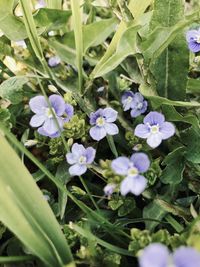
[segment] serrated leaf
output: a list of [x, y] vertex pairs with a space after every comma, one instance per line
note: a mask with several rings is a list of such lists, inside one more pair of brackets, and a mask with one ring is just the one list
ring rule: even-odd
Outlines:
[[4, 99], [8, 99], [13, 104], [17, 104], [21, 102], [23, 97], [23, 90], [22, 92], [23, 85], [27, 83], [29, 79], [24, 76], [15, 76], [17, 77], [12, 77], [5, 81], [0, 85], [0, 96]]
[[185, 165], [184, 157], [185, 151], [185, 147], [179, 147], [167, 155], [162, 163], [162, 165], [166, 165], [165, 169], [164, 169], [160, 178], [161, 181], [166, 184], [177, 184], [181, 182], [183, 178], [183, 173]]

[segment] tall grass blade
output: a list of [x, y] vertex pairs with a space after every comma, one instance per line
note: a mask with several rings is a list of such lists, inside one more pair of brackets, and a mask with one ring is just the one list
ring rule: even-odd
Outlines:
[[62, 266], [71, 262], [72, 262], [72, 256], [66, 241], [54, 216], [50, 208], [44, 198], [41, 192], [37, 187], [32, 177], [22, 163], [14, 151], [9, 145], [3, 136], [0, 134], [0, 144], [1, 150], [5, 152], [0, 154], [0, 219], [32, 252], [32, 253], [38, 257], [48, 266]]

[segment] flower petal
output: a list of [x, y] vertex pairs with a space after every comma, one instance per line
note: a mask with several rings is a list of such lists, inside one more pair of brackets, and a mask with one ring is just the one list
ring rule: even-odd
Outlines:
[[105, 108], [103, 111], [103, 116], [105, 116], [106, 120], [106, 122], [112, 122], [116, 121], [118, 113], [118, 112], [111, 108]]
[[198, 35], [198, 31], [196, 30], [189, 30], [186, 34], [186, 38], [187, 42], [193, 41], [196, 36]]
[[74, 143], [71, 150], [73, 154], [77, 159], [78, 160], [80, 156], [81, 156], [85, 155], [86, 151], [86, 150], [82, 144]]
[[127, 91], [122, 95], [121, 102], [122, 102], [124, 111], [126, 111], [130, 109], [131, 108], [132, 100], [133, 102], [134, 93], [131, 91]]
[[56, 133], [57, 132], [59, 132], [59, 130], [62, 130], [63, 122], [62, 118], [57, 117], [57, 122], [58, 122], [60, 129], [58, 129], [57, 124], [57, 123], [56, 123], [54, 118], [48, 118], [45, 122], [43, 126], [44, 130], [45, 131], [50, 135], [52, 135]]
[[175, 134], [175, 128], [173, 124], [169, 122], [165, 122], [161, 125], [160, 130], [161, 135], [162, 133], [162, 139], [164, 139], [164, 140], [169, 138]]
[[64, 122], [66, 122], [71, 121], [69, 120], [73, 117], [74, 113], [74, 109], [73, 106], [69, 104], [65, 104], [65, 113], [66, 117], [64, 117]]
[[94, 140], [99, 141], [105, 137], [106, 135], [106, 129], [105, 131], [104, 127], [101, 127], [95, 126], [91, 128], [89, 132], [90, 134], [90, 135]]
[[126, 175], [128, 171], [129, 167], [130, 160], [126, 157], [125, 157], [121, 156], [123, 157], [118, 157], [118, 158], [113, 160], [111, 164], [112, 169], [118, 174], [121, 175]]
[[163, 245], [158, 243], [153, 243], [155, 244], [151, 244], [144, 249], [142, 254], [139, 258], [139, 261], [140, 267], [166, 267], [168, 266], [168, 262], [169, 252], [166, 246]]
[[95, 112], [90, 113], [90, 123], [91, 125], [95, 125], [96, 123], [96, 121], [98, 117], [102, 116], [103, 112], [103, 109], [99, 109]]
[[133, 180], [132, 185], [133, 185], [131, 189], [130, 188], [130, 192], [137, 196], [141, 194], [145, 189], [147, 185], [147, 179], [143, 176], [139, 175], [135, 177], [130, 178]]
[[133, 183], [133, 179], [129, 177], [126, 177], [121, 183], [120, 187], [120, 191], [123, 196], [127, 195], [130, 191], [131, 193], [131, 189], [132, 189], [134, 185]]
[[37, 130], [40, 135], [45, 136], [49, 136], [49, 134], [45, 131], [43, 127], [39, 127], [41, 128], [37, 128], [39, 129]]
[[141, 110], [139, 109], [133, 108], [130, 113], [131, 117], [135, 118], [142, 114]]
[[87, 171], [87, 169], [86, 165], [74, 164], [76, 165], [72, 165], [69, 169], [69, 172], [71, 176], [77, 176], [75, 175], [79, 176], [83, 174]]
[[115, 135], [119, 133], [119, 130], [116, 124], [112, 123], [106, 123], [104, 127], [107, 133], [107, 134], [111, 135]]
[[72, 153], [67, 153], [66, 155], [66, 159], [69, 164], [73, 164], [77, 163], [77, 157]]
[[45, 110], [45, 108], [48, 108], [48, 105], [46, 101], [44, 96], [36, 96], [32, 98], [31, 98], [29, 102], [30, 109], [35, 113], [38, 114], [44, 114]]
[[155, 134], [151, 134], [147, 139], [147, 143], [150, 147], [154, 148], [158, 147], [161, 143], [162, 141], [162, 137], [161, 133], [157, 133]]
[[195, 41], [190, 41], [188, 44], [189, 49], [193, 52], [196, 53], [200, 51], [200, 44]]
[[85, 152], [87, 160], [86, 162], [87, 164], [91, 164], [94, 160], [96, 154], [96, 150], [94, 148], [90, 147], [86, 148], [86, 154]]
[[65, 104], [64, 100], [61, 96], [54, 94], [49, 97], [49, 102], [50, 100], [51, 105], [55, 111], [56, 115], [58, 116], [62, 116], [65, 110]]
[[200, 265], [200, 253], [195, 250], [194, 248], [190, 247], [179, 247], [175, 252], [173, 256], [175, 266], [178, 267], [199, 267]]
[[60, 64], [61, 61], [59, 57], [57, 56], [52, 56], [54, 57], [50, 57], [48, 61], [48, 65], [51, 67], [55, 67]]
[[37, 114], [33, 116], [30, 121], [30, 125], [33, 127], [37, 127], [41, 126], [44, 122], [46, 118], [44, 115], [39, 115]]
[[145, 116], [144, 121], [145, 124], [148, 123], [151, 125], [157, 125], [155, 124], [161, 125], [165, 120], [165, 119], [164, 115], [158, 112], [151, 112], [149, 113]]
[[140, 125], [137, 125], [134, 132], [135, 136], [145, 139], [149, 137], [150, 135], [150, 130], [148, 126], [143, 124], [138, 124]]
[[139, 152], [138, 153], [134, 153], [131, 157], [130, 159], [133, 163], [136, 168], [137, 168], [139, 172], [146, 172], [148, 169], [150, 165], [150, 161], [148, 157], [145, 153]]

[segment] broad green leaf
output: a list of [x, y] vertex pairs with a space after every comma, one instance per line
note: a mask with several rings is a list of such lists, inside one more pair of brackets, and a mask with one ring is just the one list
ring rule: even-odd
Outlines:
[[200, 80], [198, 79], [194, 79], [190, 78], [189, 80], [188, 78], [187, 87], [187, 93], [200, 94]]
[[21, 102], [23, 97], [23, 85], [27, 83], [28, 81], [28, 79], [24, 76], [16, 76], [11, 78], [10, 78], [2, 83], [0, 86], [0, 95], [3, 99], [7, 99], [11, 101], [12, 104], [17, 104]]
[[156, 109], [161, 106], [164, 105], [174, 106], [187, 107], [200, 107], [200, 103], [198, 102], [192, 102], [176, 101], [170, 100], [170, 99], [158, 96], [154, 89], [148, 85], [146, 84], [141, 84], [139, 88], [140, 93], [144, 96], [151, 101], [153, 107]]
[[[127, 29], [128, 27], [128, 23], [127, 23], [123, 20], [122, 20], [119, 25], [113, 37], [111, 42], [104, 55], [94, 69], [91, 74], [91, 79], [94, 79], [94, 77], [99, 77], [99, 70], [101, 70], [103, 65], [108, 61], [111, 56], [115, 53], [122, 36]], [[138, 3], [138, 0], [130, 0], [128, 6], [133, 16], [136, 20], [134, 20], [135, 25], [137, 24], [137, 18], [139, 18], [143, 13], [150, 3], [152, 1], [142, 0], [139, 1], [140, 7], [135, 8]]]
[[96, 22], [83, 26], [83, 39], [84, 53], [86, 52], [89, 47], [96, 46], [104, 42], [107, 38], [115, 29], [117, 25], [117, 19], [115, 18], [110, 18], [112, 19], [107, 19]]
[[0, 134], [0, 146], [4, 153], [0, 153], [0, 219], [31, 251], [35, 255], [41, 259], [46, 265], [54, 267], [55, 266], [62, 266], [65, 264], [72, 262], [72, 257], [67, 243], [53, 214], [53, 213], [45, 200], [40, 190], [39, 190], [32, 177], [27, 170], [18, 157], [16, 153], [9, 145], [3, 136]]
[[183, 173], [185, 166], [184, 153], [185, 155], [185, 147], [179, 147], [167, 155], [162, 163], [162, 165], [166, 165], [165, 169], [162, 172], [162, 174], [160, 178], [163, 183], [168, 184], [177, 184], [181, 182], [183, 178]]
[[[185, 100], [186, 91], [187, 75], [189, 67], [189, 52], [182, 30], [177, 35], [175, 39], [162, 53], [151, 65], [150, 70], [155, 78], [156, 80], [156, 88], [159, 95], [168, 98], [176, 100]], [[170, 27], [175, 25], [177, 22], [181, 21], [184, 15], [184, 4], [183, 0], [154, 0], [154, 10], [150, 26], [151, 29], [154, 29], [158, 26]]]
[[[104, 42], [113, 31], [117, 24], [115, 19], [106, 19], [91, 24], [85, 25], [83, 25], [83, 47], [84, 51], [82, 52], [86, 53], [87, 49], [92, 46], [96, 46]], [[75, 41], [74, 32], [69, 32], [60, 37], [54, 38], [50, 38], [49, 41], [50, 46], [56, 50], [56, 52], [62, 60], [74, 66], [76, 66], [76, 56]]]
[[123, 34], [119, 42], [115, 53], [106, 61], [98, 68], [98, 72], [95, 76], [94, 78], [96, 78], [104, 75], [112, 70], [120, 64], [127, 56], [136, 54], [137, 52], [136, 40], [137, 38], [137, 33], [140, 28], [140, 26], [138, 25], [136, 26], [132, 26], [127, 29]]
[[50, 30], [57, 30], [63, 27], [66, 27], [68, 21], [71, 15], [71, 11], [67, 11], [52, 9], [46, 8], [42, 8], [33, 16], [34, 20], [37, 27], [47, 27], [49, 31]]
[[166, 120], [171, 121], [178, 121], [187, 123], [193, 125], [194, 129], [197, 131], [199, 131], [199, 122], [198, 118], [194, 115], [192, 114], [188, 114], [184, 116], [180, 114], [180, 113], [176, 111], [175, 107], [171, 106], [163, 105], [162, 108], [164, 115], [165, 113]]
[[195, 131], [197, 130], [195, 129], [191, 127], [191, 128], [183, 132], [181, 136], [182, 141], [186, 146], [187, 147], [185, 155], [186, 159], [194, 163], [199, 164], [200, 162], [200, 129], [199, 127], [199, 131]]
[[8, 40], [5, 36], [1, 36], [3, 37], [0, 37], [0, 58], [2, 55], [2, 59], [4, 56], [13, 56], [13, 50], [8, 42]]
[[128, 6], [128, 7], [132, 14], [135, 20], [137, 20], [145, 11], [148, 7], [149, 6], [150, 6], [153, 1], [154, 0], [133, 0], [132, 2], [131, 0]]
[[[166, 215], [166, 211], [159, 205], [154, 201], [150, 203], [146, 206], [144, 207], [143, 212], [143, 218], [146, 219], [162, 220], [165, 215]], [[145, 223], [147, 229], [153, 231], [153, 230], [159, 223], [154, 221], [150, 221], [146, 220]]]

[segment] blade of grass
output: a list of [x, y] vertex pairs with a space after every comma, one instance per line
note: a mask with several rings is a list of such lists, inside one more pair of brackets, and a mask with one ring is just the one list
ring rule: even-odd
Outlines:
[[46, 0], [47, 2], [47, 4], [48, 8], [55, 9], [61, 9], [62, 5], [62, 0]]
[[76, 59], [78, 71], [78, 85], [79, 91], [82, 95], [83, 91], [82, 85], [83, 79], [83, 71], [82, 67], [83, 63], [83, 42], [82, 23], [82, 8], [80, 7], [82, 0], [71, 0], [72, 17], [73, 21], [73, 25], [75, 37], [76, 55]]
[[0, 136], [0, 146], [4, 153], [0, 155], [0, 219], [26, 246], [30, 248], [31, 251], [47, 264], [51, 266], [61, 266], [65, 263], [68, 263], [72, 261], [72, 256], [66, 241], [54, 216], [50, 208], [44, 198], [41, 192], [37, 187], [32, 177], [25, 168], [12, 148], [8, 144], [3, 136]]
[[7, 263], [11, 263], [24, 262], [32, 260], [34, 260], [34, 257], [32, 256], [7, 256], [9, 257], [4, 256], [0, 256], [0, 263], [4, 264]]

